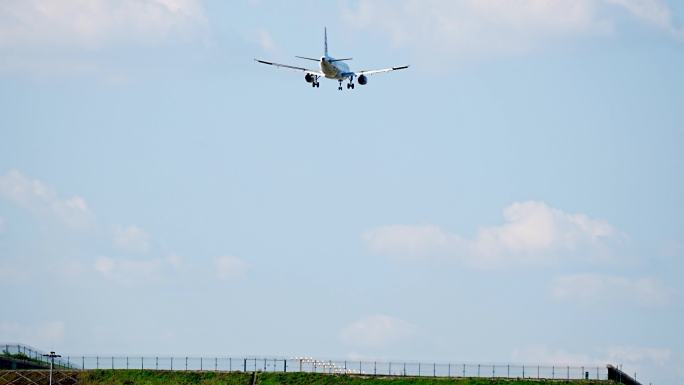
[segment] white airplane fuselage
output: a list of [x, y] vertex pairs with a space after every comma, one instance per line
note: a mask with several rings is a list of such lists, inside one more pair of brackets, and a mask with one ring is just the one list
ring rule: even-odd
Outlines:
[[344, 74], [349, 74], [350, 72], [348, 65], [342, 61], [334, 61], [335, 59], [327, 56], [321, 57], [319, 64], [321, 71], [325, 76], [326, 78], [331, 79], [344, 80], [350, 76], [344, 76]]

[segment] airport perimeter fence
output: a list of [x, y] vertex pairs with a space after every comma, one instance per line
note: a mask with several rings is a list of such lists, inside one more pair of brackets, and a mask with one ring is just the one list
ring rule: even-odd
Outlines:
[[[47, 352], [42, 351], [33, 347], [21, 344], [12, 344], [6, 343], [0, 345], [2, 355], [8, 356], [19, 359], [26, 359], [39, 362], [49, 366], [50, 363], [50, 358], [46, 357]], [[68, 364], [67, 360], [60, 358], [54, 358], [54, 364], [56, 368], [70, 368], [75, 369], [75, 366]]]
[[129, 370], [215, 371], [228, 372], [291, 372], [362, 375], [394, 376], [507, 378], [556, 379], [608, 379], [607, 367], [589, 366], [506, 364], [441, 363], [335, 360], [320, 360], [308, 357], [288, 358], [259, 358], [253, 357], [245, 358], [223, 357], [160, 357], [150, 356], [143, 357], [121, 356], [67, 356], [63, 358], [66, 367], [84, 370], [100, 369]]

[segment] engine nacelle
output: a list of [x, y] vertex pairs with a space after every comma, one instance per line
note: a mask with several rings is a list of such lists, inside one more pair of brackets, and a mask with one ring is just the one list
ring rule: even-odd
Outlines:
[[366, 85], [368, 81], [368, 78], [364, 75], [360, 75], [357, 80], [360, 85]]
[[305, 76], [305, 81], [308, 83], [312, 83], [314, 81], [314, 77], [310, 74], [307, 73]]

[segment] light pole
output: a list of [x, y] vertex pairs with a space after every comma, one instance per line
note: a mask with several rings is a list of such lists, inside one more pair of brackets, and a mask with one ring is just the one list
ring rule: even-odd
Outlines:
[[49, 380], [49, 384], [52, 385], [52, 374], [54, 363], [54, 359], [62, 356], [54, 353], [56, 352], [52, 351], [48, 354], [43, 354], [44, 357], [49, 357], [50, 359], [50, 367]]

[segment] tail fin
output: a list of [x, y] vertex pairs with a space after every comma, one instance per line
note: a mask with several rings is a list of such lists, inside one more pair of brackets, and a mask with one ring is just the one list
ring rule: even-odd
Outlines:
[[324, 29], [324, 54], [327, 58], [329, 56], [328, 49], [327, 29], [327, 27], [326, 26]]

